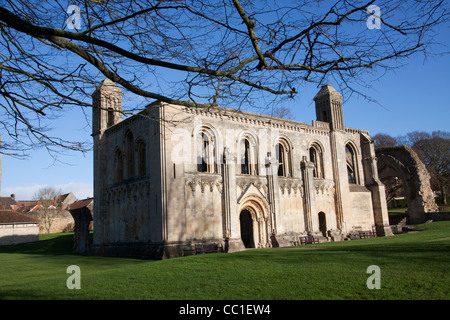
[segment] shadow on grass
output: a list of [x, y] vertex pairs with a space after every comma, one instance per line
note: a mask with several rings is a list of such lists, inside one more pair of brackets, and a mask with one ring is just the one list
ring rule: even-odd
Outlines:
[[[46, 234], [40, 235], [40, 241], [4, 246], [0, 246], [0, 254], [4, 254], [31, 255], [29, 256], [36, 255], [36, 259], [42, 263], [51, 262], [61, 263], [67, 266], [71, 264], [83, 264], [87, 266], [94, 266], [99, 264], [103, 267], [112, 267], [133, 264], [137, 264], [150, 261], [148, 260], [118, 257], [91, 256], [87, 255], [73, 253], [73, 246], [74, 244], [73, 233], [60, 233], [58, 234]], [[158, 261], [156, 260], [150, 260], [151, 261]]]
[[[438, 222], [440, 223], [427, 224], [419, 227], [419, 231], [427, 231], [422, 233], [398, 235], [393, 237], [355, 240], [340, 242], [323, 243], [318, 245], [309, 245], [297, 247], [285, 248], [257, 249], [233, 253], [232, 255], [238, 256], [242, 259], [265, 259], [277, 255], [281, 249], [286, 252], [286, 258], [279, 261], [288, 260], [288, 257], [307, 256], [318, 256], [319, 258], [325, 255], [353, 253], [363, 254], [369, 257], [375, 257], [388, 256], [394, 259], [397, 255], [401, 260], [404, 254], [413, 253], [420, 257], [420, 252], [425, 256], [432, 253], [447, 254], [450, 250], [450, 222]], [[57, 234], [48, 234], [40, 235], [40, 241], [13, 245], [0, 246], [0, 253], [14, 253], [48, 255], [78, 255], [73, 254], [73, 233], [61, 233]], [[435, 233], [435, 229], [440, 233]]]
[[44, 239], [34, 242], [25, 243], [12, 245], [0, 246], [0, 253], [19, 253], [23, 254], [58, 255], [63, 255], [72, 254], [73, 250], [73, 233], [68, 233], [66, 234], [44, 235]]

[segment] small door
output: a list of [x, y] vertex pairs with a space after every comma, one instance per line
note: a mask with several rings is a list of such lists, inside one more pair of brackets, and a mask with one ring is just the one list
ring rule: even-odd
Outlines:
[[244, 244], [245, 248], [254, 248], [253, 229], [253, 221], [251, 215], [251, 213], [247, 210], [242, 210], [240, 214], [240, 220], [241, 238]]
[[326, 216], [324, 212], [319, 212], [318, 216], [319, 220], [319, 229], [326, 238], [327, 235]]

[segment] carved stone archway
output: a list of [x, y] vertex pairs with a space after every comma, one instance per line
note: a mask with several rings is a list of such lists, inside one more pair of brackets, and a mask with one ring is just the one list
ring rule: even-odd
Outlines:
[[245, 209], [240, 212], [240, 219], [239, 217], [240, 222], [241, 240], [246, 248], [253, 248], [255, 247], [254, 236], [254, 226], [252, 214], [249, 210]]
[[408, 207], [407, 211], [408, 215], [407, 223], [414, 224], [421, 223], [427, 220], [426, 213], [431, 212], [437, 212], [438, 208], [435, 202], [432, 190], [430, 184], [430, 175], [422, 161], [419, 158], [412, 148], [404, 145], [396, 147], [390, 147], [380, 148], [376, 150], [376, 155], [378, 159], [378, 172], [380, 180], [384, 181], [388, 178], [393, 177], [397, 177], [402, 180], [405, 191]]
[[270, 236], [271, 225], [270, 221], [269, 212], [269, 207], [266, 200], [256, 195], [250, 195], [242, 199], [238, 208], [239, 215], [241, 216], [243, 212], [248, 212], [251, 220], [252, 232], [253, 247], [258, 248], [264, 248], [271, 247]]

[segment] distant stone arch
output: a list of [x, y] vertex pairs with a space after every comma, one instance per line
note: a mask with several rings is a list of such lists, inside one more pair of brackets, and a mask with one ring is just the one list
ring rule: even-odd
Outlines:
[[390, 147], [380, 148], [376, 150], [376, 154], [378, 161], [378, 172], [380, 180], [383, 181], [391, 177], [397, 177], [402, 180], [405, 191], [408, 207], [408, 217], [407, 222], [412, 224], [421, 223], [427, 220], [426, 213], [431, 212], [437, 212], [438, 208], [435, 202], [432, 190], [430, 184], [430, 176], [425, 166], [413, 149], [405, 145], [395, 147]]

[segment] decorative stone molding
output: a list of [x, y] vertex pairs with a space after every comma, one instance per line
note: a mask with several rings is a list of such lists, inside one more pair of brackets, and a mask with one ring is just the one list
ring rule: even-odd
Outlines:
[[[214, 192], [214, 188], [215, 186], [219, 193], [222, 193], [223, 188], [222, 183], [222, 179], [220, 175], [212, 175], [200, 174], [196, 174], [195, 177], [187, 177], [185, 183], [190, 187], [193, 194], [194, 196], [197, 185], [201, 187], [201, 192], [204, 193], [206, 189], [210, 191], [210, 192]], [[208, 188], [205, 187], [210, 187]]]
[[242, 195], [248, 187], [248, 186], [252, 184], [265, 196], [267, 196], [268, 189], [267, 185], [267, 181], [266, 177], [260, 176], [250, 176], [244, 175], [246, 176], [240, 175], [242, 176], [237, 176], [236, 181], [237, 186], [240, 188], [240, 195]]
[[279, 177], [278, 180], [279, 189], [280, 189], [282, 195], [286, 194], [285, 193], [285, 192], [289, 195], [293, 194], [296, 195], [299, 193], [303, 196], [303, 189], [301, 180], [294, 178]]
[[139, 197], [148, 195], [150, 192], [150, 187], [151, 183], [149, 179], [139, 180], [126, 184], [122, 183], [117, 185], [113, 185], [104, 189], [104, 195], [108, 201], [117, 201], [129, 199], [132, 197]]
[[327, 127], [327, 123], [319, 123], [317, 122], [311, 126], [304, 122], [297, 122], [290, 120], [283, 119], [243, 112], [238, 113], [234, 110], [216, 107], [207, 109], [195, 108], [184, 108], [183, 111], [189, 114], [212, 118], [223, 119], [230, 121], [273, 128], [279, 130], [294, 131], [328, 136], [330, 131], [329, 124]]
[[325, 179], [314, 179], [314, 186], [316, 194], [334, 194], [335, 190], [334, 186], [334, 182], [333, 180]]

